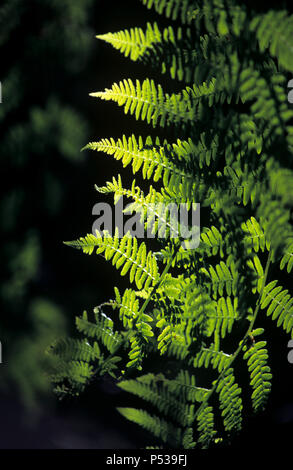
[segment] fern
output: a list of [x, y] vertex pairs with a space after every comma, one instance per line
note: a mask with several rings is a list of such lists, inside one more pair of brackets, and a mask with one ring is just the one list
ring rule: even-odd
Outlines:
[[293, 16], [289, 16], [285, 10], [283, 11], [275, 12], [271, 11], [264, 15], [258, 15], [251, 23], [250, 27], [255, 33], [259, 43], [260, 50], [264, 51], [265, 49], [269, 49], [271, 55], [277, 58], [281, 66], [288, 70], [293, 71], [292, 65], [293, 61], [293, 49], [289, 39], [293, 33]]
[[156, 260], [151, 251], [147, 252], [145, 243], [141, 243], [138, 247], [137, 239], [126, 234], [121, 240], [117, 229], [113, 238], [107, 233], [103, 238], [98, 231], [95, 236], [90, 234], [85, 237], [73, 242], [66, 242], [67, 245], [80, 249], [87, 254], [92, 254], [95, 249], [97, 254], [105, 253], [105, 260], [112, 260], [112, 264], [118, 269], [122, 268], [121, 275], [125, 275], [129, 271], [130, 282], [134, 281], [139, 289], [143, 287], [146, 288], [157, 281], [158, 277], [158, 272]]
[[277, 326], [282, 326], [287, 333], [290, 333], [293, 339], [293, 299], [289, 294], [287, 289], [283, 290], [282, 286], [277, 286], [277, 281], [273, 281], [265, 287], [261, 300], [261, 308], [263, 309], [267, 308], [267, 315], [272, 317], [273, 321], [274, 320], [278, 319]]
[[[271, 381], [272, 377], [271, 370], [267, 363], [268, 357], [268, 353], [266, 349], [265, 350], [266, 342], [264, 341], [260, 341], [252, 345], [244, 354], [244, 359], [248, 360], [247, 361], [248, 369], [249, 370], [251, 379], [250, 384], [253, 388], [252, 399], [252, 406], [255, 411], [259, 411], [260, 409], [264, 409], [271, 389]], [[257, 332], [252, 332], [252, 336], [261, 333], [256, 331]]]
[[126, 30], [111, 34], [111, 33], [96, 36], [97, 38], [106, 42], [110, 44], [117, 49], [127, 57], [134, 61], [135, 61], [142, 55], [143, 55], [147, 48], [151, 47], [155, 42], [160, 42], [161, 38], [161, 34], [156, 23], [155, 22], [153, 26], [148, 22], [147, 27], [145, 34], [141, 28], [131, 28], [130, 31]]
[[[126, 188], [120, 174], [97, 189], [99, 193], [113, 198], [116, 205], [122, 196], [130, 200], [125, 213], [137, 212], [141, 223], [158, 245], [157, 251], [148, 251], [147, 242], [140, 242], [128, 232], [120, 237], [117, 230], [113, 236], [107, 232], [91, 234], [67, 244], [89, 254], [96, 252], [117, 268], [122, 276], [128, 274], [130, 285], [122, 292], [115, 286], [113, 299], [95, 308], [93, 322], [86, 313], [75, 322], [82, 339], [72, 338], [55, 343], [52, 350], [59, 362], [53, 377], [60, 395], [73, 391], [81, 392], [87, 383], [105, 374], [111, 375], [121, 389], [137, 396], [138, 408], [117, 408], [125, 418], [138, 424], [155, 437], [154, 448], [206, 448], [230, 442], [251, 412], [263, 410], [269, 398], [272, 382], [270, 351], [265, 341], [254, 339], [265, 333], [261, 325], [264, 315], [270, 317], [293, 338], [293, 301], [286, 275], [291, 273], [293, 264], [292, 205], [293, 111], [286, 97], [287, 72], [292, 72], [292, 50], [289, 39], [292, 34], [292, 18], [285, 10], [262, 13], [237, 0], [142, 0], [142, 4], [178, 23], [161, 28], [159, 23], [148, 23], [145, 29], [137, 27], [96, 36], [133, 61], [157, 68], [163, 74], [168, 73], [167, 84], [181, 90], [168, 93], [154, 78], [141, 80], [125, 79], [91, 96], [116, 103], [128, 114], [152, 127], [147, 129], [147, 138], [132, 133], [115, 138], [100, 138], [83, 148], [102, 153], [131, 168], [136, 179]], [[181, 203], [187, 209], [204, 207], [204, 226], [201, 230], [199, 247], [184, 245], [169, 216], [164, 211], [164, 205]], [[279, 270], [283, 270], [284, 288], [278, 283]], [[166, 227], [164, 238], [158, 220]], [[151, 133], [160, 126], [160, 137]]]

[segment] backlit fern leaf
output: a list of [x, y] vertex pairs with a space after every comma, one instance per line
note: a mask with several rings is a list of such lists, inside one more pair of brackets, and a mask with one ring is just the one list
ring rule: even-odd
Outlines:
[[99, 39], [111, 44], [115, 48], [117, 49], [127, 57], [135, 61], [144, 53], [146, 49], [150, 47], [153, 43], [160, 42], [161, 38], [161, 34], [156, 23], [153, 24], [147, 23], [147, 27], [145, 32], [140, 28], [132, 28], [129, 30], [120, 31], [115, 33], [109, 33], [101, 35], [95, 36]]
[[267, 363], [268, 358], [268, 354], [265, 341], [259, 341], [251, 346], [244, 354], [244, 359], [247, 360], [248, 369], [249, 371], [251, 380], [250, 383], [253, 389], [252, 398], [252, 405], [254, 410], [257, 411], [264, 409], [271, 389], [271, 381], [272, 377], [271, 370]]
[[230, 297], [224, 298], [222, 297], [217, 300], [215, 315], [209, 316], [209, 335], [214, 334], [215, 342], [215, 349], [218, 349], [219, 342], [220, 338], [224, 338], [227, 333], [231, 333], [234, 322], [238, 319], [238, 298], [231, 299]]
[[140, 119], [145, 120], [154, 127], [158, 124], [162, 127], [166, 125], [176, 124], [185, 127], [187, 122], [189, 124], [195, 119], [197, 112], [197, 108], [201, 101], [206, 101], [209, 107], [218, 102], [222, 102], [227, 98], [221, 89], [217, 91], [215, 81], [211, 80], [208, 84], [204, 83], [198, 86], [189, 87], [185, 89], [180, 93], [172, 94], [165, 93], [160, 85], [156, 85], [154, 80], [145, 79], [142, 83], [136, 79], [135, 85], [131, 79], [123, 79], [125, 80], [113, 84], [111, 89], [107, 89], [102, 92], [91, 93], [91, 96], [116, 102], [120, 106], [124, 106], [124, 110], [125, 114], [129, 113], [135, 116], [136, 120]]
[[221, 351], [216, 350], [212, 348], [202, 348], [199, 353], [197, 353], [194, 359], [193, 364], [194, 368], [199, 368], [203, 367], [208, 368], [210, 365], [213, 369], [217, 369], [221, 373], [229, 364], [232, 356]]
[[246, 233], [244, 240], [250, 244], [255, 252], [258, 253], [261, 249], [262, 253], [265, 249], [269, 249], [269, 245], [266, 241], [264, 232], [261, 227], [257, 220], [253, 217], [251, 217], [248, 221], [243, 223], [242, 226], [244, 233]]
[[202, 410], [197, 417], [198, 425], [197, 423], [197, 428], [199, 435], [198, 442], [203, 449], [207, 449], [214, 440], [217, 433], [214, 428], [214, 416], [212, 407], [205, 405]]
[[83, 312], [82, 317], [76, 317], [76, 323], [77, 329], [86, 336], [92, 338], [96, 338], [107, 348], [110, 353], [114, 353], [117, 348], [121, 345], [121, 337], [119, 333], [114, 331], [113, 328], [114, 325], [112, 320], [107, 316], [103, 313], [101, 313], [99, 308], [95, 308], [95, 322], [89, 321], [88, 318], [87, 312]]
[[265, 287], [262, 295], [261, 302], [261, 309], [267, 309], [266, 312], [268, 316], [272, 316], [272, 320], [277, 320], [277, 325], [282, 326], [284, 330], [288, 333], [290, 333], [293, 339], [293, 299], [289, 294], [287, 289], [283, 290], [282, 286], [278, 286], [278, 281], [272, 281]]
[[284, 252], [285, 251], [280, 264], [280, 268], [283, 269], [284, 269], [285, 266], [287, 266], [287, 272], [290, 273], [292, 269], [293, 265], [293, 243], [291, 243], [285, 248]]
[[233, 369], [229, 368], [219, 382], [217, 389], [218, 394], [219, 392], [220, 407], [222, 414], [224, 426], [227, 432], [235, 432], [240, 431], [241, 427], [242, 419], [242, 407], [241, 390], [235, 380], [234, 373]]
[[158, 280], [158, 270], [156, 260], [151, 251], [147, 252], [145, 243], [143, 241], [139, 246], [136, 238], [127, 234], [120, 240], [117, 230], [113, 238], [107, 232], [103, 238], [97, 231], [96, 236], [89, 234], [79, 240], [71, 242], [66, 242], [67, 245], [80, 249], [87, 254], [92, 254], [94, 250], [98, 254], [105, 253], [105, 260], [112, 260], [112, 263], [117, 269], [121, 269], [121, 276], [129, 272], [130, 282], [135, 282], [139, 289], [146, 288]]
[[124, 327], [129, 329], [133, 327], [133, 324], [137, 317], [139, 312], [139, 301], [137, 297], [135, 292], [131, 289], [126, 289], [123, 294], [123, 296], [121, 296], [117, 287], [115, 287], [115, 294], [116, 300], [114, 304], [113, 303], [114, 308], [119, 308], [119, 317], [122, 322]]
[[235, 264], [231, 262], [229, 266], [225, 262], [221, 261], [220, 263], [214, 266], [211, 265], [207, 268], [201, 268], [200, 272], [206, 276], [207, 282], [211, 284], [211, 288], [213, 297], [215, 299], [219, 296], [223, 296], [225, 290], [228, 296], [235, 295], [237, 294], [237, 288], [239, 276]]
[[144, 141], [140, 136], [138, 139], [132, 134], [128, 139], [124, 136], [116, 141], [113, 139], [103, 139], [98, 142], [92, 142], [83, 148], [99, 151], [102, 151], [112, 156], [117, 160], [121, 160], [124, 167], [131, 165], [134, 174], [141, 170], [144, 179], [152, 179], [156, 182], [162, 179], [164, 187], [171, 191], [176, 192], [180, 191], [184, 199], [191, 199], [196, 186], [196, 181], [191, 170], [181, 169], [179, 163], [184, 167], [191, 164], [201, 169], [210, 165], [212, 161], [216, 159], [217, 145], [216, 139], [209, 141], [208, 137], [202, 134], [196, 145], [189, 139], [185, 141], [178, 139], [176, 143], [169, 144], [165, 141], [161, 144], [158, 137], [154, 142], [150, 136]]

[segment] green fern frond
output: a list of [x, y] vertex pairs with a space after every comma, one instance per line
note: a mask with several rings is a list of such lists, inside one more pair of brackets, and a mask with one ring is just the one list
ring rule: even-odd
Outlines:
[[112, 264], [118, 269], [121, 269], [121, 275], [126, 275], [129, 271], [130, 282], [135, 282], [139, 289], [147, 287], [157, 282], [159, 277], [157, 264], [156, 260], [151, 251], [147, 252], [146, 246], [143, 241], [139, 246], [136, 238], [126, 234], [123, 238], [119, 238], [117, 229], [113, 238], [107, 232], [103, 238], [97, 231], [96, 236], [89, 234], [79, 240], [65, 243], [68, 245], [80, 249], [87, 254], [92, 254], [95, 249], [97, 254], [105, 253], [105, 260], [112, 260]]
[[240, 85], [239, 89], [241, 98], [243, 102], [252, 101], [251, 108], [252, 113], [256, 120], [260, 120], [265, 121], [268, 129], [276, 136], [283, 135], [290, 145], [291, 143], [291, 138], [286, 128], [293, 115], [293, 111], [289, 108], [285, 91], [285, 77], [280, 74], [276, 74], [269, 77], [263, 77], [259, 71], [250, 67], [240, 72]]
[[[79, 361], [65, 361], [61, 359], [58, 363], [55, 371], [52, 375], [52, 379], [55, 384], [63, 384], [65, 379], [69, 382], [70, 386], [69, 392], [74, 395], [79, 395], [83, 391], [85, 386], [93, 376], [94, 373], [93, 366], [87, 362]], [[67, 393], [67, 388], [61, 385], [62, 386], [58, 386], [56, 391], [62, 398], [62, 394]]]
[[282, 326], [284, 330], [288, 333], [290, 333], [293, 339], [293, 299], [289, 294], [287, 289], [283, 290], [282, 286], [278, 286], [276, 281], [272, 281], [265, 287], [261, 299], [261, 309], [267, 309], [266, 313], [268, 316], [272, 316], [272, 320], [277, 320], [277, 325]]
[[249, 348], [244, 354], [244, 359], [247, 360], [248, 369], [249, 371], [251, 380], [250, 383], [253, 389], [252, 397], [252, 405], [254, 410], [257, 411], [264, 409], [271, 389], [271, 381], [272, 377], [271, 370], [267, 363], [268, 358], [268, 354], [265, 341], [259, 341]]
[[266, 240], [264, 232], [259, 223], [253, 216], [247, 222], [243, 222], [241, 227], [246, 235], [244, 239], [245, 243], [248, 242], [257, 254], [260, 250], [264, 253], [265, 249], [269, 250], [270, 248], [269, 244]]
[[203, 367], [208, 368], [210, 365], [213, 369], [217, 369], [221, 373], [227, 367], [231, 360], [231, 355], [214, 349], [212, 348], [202, 348], [199, 353], [197, 353], [194, 359], [193, 364], [194, 368], [199, 368]]
[[[169, 144], [165, 141], [161, 144], [157, 137], [154, 143], [150, 136], [144, 141], [140, 136], [137, 140], [133, 134], [128, 139], [124, 136], [116, 141], [113, 139], [103, 139], [98, 142], [92, 142], [83, 148], [98, 151], [102, 151], [112, 156], [117, 160], [121, 160], [124, 167], [132, 164], [132, 170], [134, 174], [141, 170], [144, 179], [153, 179], [155, 183], [162, 178], [164, 187], [170, 191], [176, 192], [180, 191], [184, 199], [190, 199], [196, 186], [196, 182], [190, 169], [185, 168], [192, 163], [200, 168], [211, 165], [211, 161], [216, 159], [217, 144], [215, 139], [209, 142], [208, 137], [202, 134], [199, 141], [196, 145], [189, 139], [185, 141], [178, 140], [173, 144]], [[180, 169], [179, 162], [180, 162], [185, 169]]]
[[[222, 235], [219, 231], [215, 226], [211, 226], [213, 227], [202, 229], [201, 234], [201, 240], [204, 244], [206, 250], [208, 250], [208, 253], [213, 256], [219, 253], [222, 258], [224, 255], [223, 249], [224, 241]], [[201, 246], [202, 248], [202, 244], [201, 242]]]
[[77, 329], [87, 337], [93, 338], [97, 338], [107, 348], [110, 353], [114, 353], [118, 349], [121, 344], [122, 340], [121, 336], [118, 332], [113, 330], [113, 322], [105, 313], [101, 313], [99, 308], [95, 308], [95, 323], [88, 320], [88, 316], [86, 310], [81, 317], [76, 317], [76, 325]]
[[99, 39], [111, 44], [115, 49], [117, 49], [127, 57], [134, 61], [136, 61], [140, 56], [144, 54], [145, 50], [150, 47], [155, 43], [161, 41], [162, 35], [158, 27], [157, 23], [151, 24], [147, 22], [147, 27], [145, 32], [140, 28], [132, 28], [129, 30], [120, 31], [115, 33], [109, 33], [95, 36]]
[[224, 426], [227, 432], [235, 432], [240, 431], [241, 427], [242, 419], [242, 408], [241, 389], [238, 385], [235, 380], [234, 373], [233, 369], [229, 368], [219, 382], [217, 389], [218, 394], [219, 392], [220, 407], [222, 414]]
[[122, 322], [124, 327], [128, 329], [132, 328], [133, 324], [137, 317], [139, 312], [139, 301], [137, 297], [136, 292], [131, 289], [126, 289], [123, 294], [123, 296], [121, 296], [117, 287], [115, 287], [115, 295], [116, 299], [113, 305], [114, 308], [119, 308], [119, 317]]
[[289, 243], [285, 249], [285, 252], [281, 260], [280, 267], [280, 269], [284, 269], [285, 266], [287, 266], [287, 272], [290, 273], [292, 269], [293, 265], [293, 243]]
[[[194, 337], [201, 331], [203, 335], [210, 335], [210, 319], [214, 317], [216, 313], [214, 300], [212, 301], [208, 293], [204, 291], [196, 285], [192, 287], [186, 288], [185, 292], [184, 305], [182, 309], [182, 320], [181, 322], [186, 340], [187, 344], [191, 344], [194, 340]], [[199, 328], [199, 331], [196, 329]]]
[[247, 264], [248, 266], [252, 271], [254, 275], [255, 284], [255, 288], [253, 285], [252, 292], [255, 293], [256, 291], [260, 293], [262, 289], [263, 286], [264, 272], [260, 259], [257, 255], [253, 255], [252, 259], [248, 259]]
[[154, 406], [162, 413], [166, 416], [174, 419], [179, 425], [184, 426], [186, 425], [189, 409], [185, 404], [176, 397], [173, 396], [168, 390], [168, 381], [166, 382], [159, 376], [157, 377], [151, 374], [141, 376], [135, 380], [129, 380], [123, 381], [118, 384], [119, 387], [128, 392], [136, 395], [151, 403]]
[[198, 442], [203, 449], [207, 449], [214, 440], [217, 433], [214, 428], [214, 416], [213, 409], [211, 406], [205, 405], [197, 417], [197, 422], [198, 420], [197, 428], [199, 435]]
[[89, 362], [97, 357], [96, 351], [94, 349], [88, 342], [87, 340], [80, 340], [68, 338], [67, 339], [59, 340], [54, 346], [54, 354], [61, 356], [65, 360], [81, 361], [85, 362]]
[[134, 422], [153, 434], [156, 437], [160, 438], [164, 443], [169, 443], [175, 447], [175, 448], [180, 446], [181, 438], [181, 429], [176, 427], [167, 421], [162, 419], [157, 416], [152, 416], [147, 412], [143, 410], [132, 408], [121, 408], [116, 408], [120, 414], [130, 421]]
[[276, 57], [280, 65], [286, 70], [293, 72], [293, 48], [291, 40], [293, 33], [293, 15], [289, 16], [287, 11], [283, 10], [277, 12], [272, 10], [263, 15], [258, 15], [251, 21], [250, 30], [255, 33], [259, 43], [259, 47], [262, 52], [269, 48], [270, 54], [274, 57]]
[[209, 334], [214, 334], [215, 340], [215, 349], [219, 349], [218, 348], [219, 337], [224, 338], [227, 333], [231, 333], [234, 322], [238, 319], [238, 298], [231, 299], [230, 297], [224, 298], [222, 297], [217, 300], [217, 309], [214, 316], [209, 316], [210, 321], [209, 328], [210, 331]]
[[274, 260], [279, 260], [284, 254], [289, 240], [293, 238], [293, 233], [291, 221], [291, 214], [290, 209], [280, 203], [280, 201], [275, 198], [269, 199], [268, 195], [262, 195], [260, 203], [257, 213], [258, 218], [265, 232], [266, 239], [268, 242], [273, 253]]
[[135, 85], [131, 79], [125, 79], [118, 84], [114, 83], [111, 89], [107, 89], [103, 92], [99, 92], [91, 93], [90, 95], [104, 100], [116, 102], [120, 106], [124, 106], [124, 110], [125, 114], [129, 113], [135, 116], [136, 120], [141, 119], [142, 121], [146, 120], [149, 125], [151, 122], [154, 128], [158, 123], [161, 127], [172, 124], [177, 124], [182, 126], [187, 123], [191, 123], [196, 117], [198, 104], [204, 99], [211, 108], [216, 102], [223, 102], [228, 96], [221, 90], [216, 90], [215, 80], [211, 80], [208, 84], [204, 83], [198, 86], [188, 87], [180, 93], [172, 94], [165, 93], [160, 85], [156, 85], [154, 80], [145, 79], [142, 83], [137, 79]]
[[228, 296], [234, 295], [235, 297], [237, 294], [237, 290], [239, 275], [236, 268], [235, 263], [231, 262], [227, 265], [223, 260], [220, 263], [214, 266], [211, 265], [207, 268], [201, 268], [199, 272], [206, 276], [207, 282], [211, 284], [213, 298], [215, 299], [219, 296], [223, 296], [225, 290]]

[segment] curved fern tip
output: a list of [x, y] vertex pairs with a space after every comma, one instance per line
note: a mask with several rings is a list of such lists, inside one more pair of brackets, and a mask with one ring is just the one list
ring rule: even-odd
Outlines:
[[63, 241], [62, 243], [67, 246], [78, 248], [75, 244], [75, 242], [73, 241]]

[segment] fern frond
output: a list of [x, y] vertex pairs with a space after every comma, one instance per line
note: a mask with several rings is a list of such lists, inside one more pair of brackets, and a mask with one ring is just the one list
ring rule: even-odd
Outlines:
[[268, 316], [272, 316], [272, 320], [277, 320], [277, 327], [282, 326], [284, 330], [288, 333], [290, 333], [293, 339], [293, 299], [288, 293], [287, 289], [283, 290], [282, 286], [278, 286], [276, 281], [272, 281], [265, 287], [262, 295], [261, 302], [261, 308], [263, 309], [267, 308], [266, 312]]
[[199, 437], [197, 442], [200, 444], [203, 449], [207, 449], [214, 440], [217, 433], [214, 428], [214, 415], [212, 406], [205, 405], [196, 418], [198, 422], [197, 426], [198, 434], [199, 432]]
[[254, 275], [255, 286], [252, 287], [252, 292], [255, 293], [256, 291], [260, 293], [262, 289], [263, 286], [264, 272], [260, 259], [257, 255], [253, 255], [252, 259], [248, 259], [247, 264], [247, 265], [252, 271]]
[[243, 358], [247, 361], [248, 369], [250, 373], [250, 377], [251, 379], [250, 384], [253, 388], [252, 399], [252, 405], [254, 410], [257, 411], [264, 409], [271, 389], [271, 382], [272, 376], [270, 368], [267, 363], [268, 358], [268, 354], [265, 341], [258, 341], [245, 352]]
[[276, 57], [280, 65], [286, 70], [293, 72], [293, 48], [291, 39], [293, 34], [293, 15], [289, 16], [287, 11], [276, 11], [272, 10], [267, 13], [262, 15], [258, 15], [251, 21], [250, 30], [255, 33], [259, 43], [259, 47], [262, 52], [269, 48], [270, 54], [274, 57]]
[[292, 269], [293, 265], [293, 243], [288, 242], [290, 243], [285, 247], [285, 252], [281, 260], [280, 267], [280, 269], [284, 269], [285, 266], [287, 266], [287, 272], [290, 273]]
[[273, 256], [274, 261], [283, 256], [288, 244], [288, 240], [293, 239], [293, 231], [291, 221], [291, 216], [290, 209], [280, 203], [280, 201], [275, 198], [271, 199], [267, 195], [263, 195], [261, 198], [260, 204], [257, 211], [257, 216], [263, 228]]
[[139, 311], [139, 301], [135, 292], [131, 289], [126, 289], [123, 294], [123, 296], [121, 296], [117, 287], [114, 287], [116, 300], [112, 307], [119, 308], [119, 317], [122, 322], [124, 327], [128, 329], [132, 328], [134, 322], [138, 315]]
[[79, 340], [71, 338], [65, 338], [67, 339], [62, 339], [57, 342], [54, 346], [54, 353], [59, 356], [64, 360], [80, 361], [85, 362], [89, 362], [93, 359], [97, 358], [97, 354], [93, 347], [89, 344], [87, 340]]
[[103, 139], [98, 142], [91, 142], [82, 150], [87, 149], [98, 151], [102, 151], [112, 156], [117, 160], [121, 160], [124, 167], [132, 164], [132, 170], [134, 174], [141, 170], [144, 179], [153, 179], [155, 183], [162, 178], [163, 184], [166, 189], [176, 192], [180, 191], [184, 199], [192, 198], [197, 184], [193, 169], [187, 167], [192, 166], [200, 169], [211, 164], [212, 161], [216, 159], [218, 145], [215, 137], [212, 141], [207, 135], [202, 134], [196, 145], [191, 139], [184, 141], [178, 139], [176, 143], [169, 144], [165, 141], [161, 144], [158, 137], [154, 142], [150, 136], [144, 142], [141, 137], [137, 138], [132, 134], [128, 139], [124, 136], [116, 141], [113, 139]]
[[216, 313], [214, 300], [212, 301], [208, 293], [196, 285], [194, 286], [190, 286], [185, 289], [184, 305], [182, 309], [183, 313], [181, 322], [187, 344], [191, 344], [195, 340], [194, 336], [198, 333], [197, 327], [204, 335], [209, 335], [210, 325], [210, 318], [214, 317]]
[[231, 368], [226, 371], [224, 375], [219, 382], [217, 389], [218, 394], [219, 392], [220, 407], [222, 414], [224, 426], [227, 432], [236, 432], [241, 429], [242, 417], [242, 408], [241, 389], [235, 381], [234, 372]]
[[199, 272], [206, 276], [207, 281], [211, 285], [213, 297], [215, 300], [219, 296], [223, 296], [225, 290], [228, 296], [232, 295], [236, 296], [237, 292], [237, 287], [239, 278], [239, 274], [236, 268], [235, 263], [231, 262], [228, 266], [224, 261], [222, 261], [214, 266], [211, 265], [207, 268], [201, 268]]
[[162, 14], [173, 20], [180, 19], [181, 23], [186, 24], [195, 23], [198, 28], [200, 25], [200, 20], [204, 19], [204, 24], [207, 30], [211, 33], [215, 33], [217, 32], [222, 35], [225, 35], [229, 33], [239, 35], [242, 30], [246, 17], [245, 12], [241, 7], [237, 6], [233, 0], [206, 0], [204, 2], [193, 0], [140, 0], [149, 8], [154, 7], [157, 13]]
[[76, 323], [77, 329], [86, 336], [92, 338], [96, 338], [107, 348], [109, 352], [113, 354], [117, 350], [121, 344], [122, 340], [121, 335], [113, 330], [113, 322], [105, 313], [101, 313], [99, 308], [95, 308], [95, 323], [88, 320], [88, 316], [86, 310], [81, 317], [76, 317]]
[[219, 231], [215, 226], [213, 226], [209, 228], [203, 228], [201, 232], [201, 240], [203, 243], [201, 243], [201, 247], [202, 249], [204, 243], [204, 248], [208, 251], [209, 255], [216, 255], [219, 253], [222, 258], [224, 255], [223, 249], [224, 241], [222, 235]]
[[141, 426], [145, 429], [150, 432], [155, 436], [161, 439], [163, 442], [168, 443], [176, 447], [180, 447], [181, 437], [181, 430], [165, 420], [161, 419], [157, 416], [153, 416], [144, 410], [132, 408], [123, 408], [119, 407], [121, 408], [117, 408], [118, 412], [127, 419]]
[[[61, 399], [65, 394], [69, 393], [73, 395], [78, 395], [82, 392], [89, 381], [90, 381], [94, 374], [93, 366], [86, 361], [75, 361], [68, 359], [63, 358], [58, 351], [58, 361], [54, 366], [54, 372], [52, 372], [51, 379], [56, 385], [55, 391]], [[57, 355], [56, 351], [53, 350], [53, 354]], [[69, 387], [64, 384], [66, 380]]]
[[150, 47], [155, 43], [161, 41], [162, 35], [158, 27], [157, 23], [151, 24], [147, 22], [147, 27], [145, 32], [140, 28], [132, 28], [129, 30], [125, 30], [114, 33], [109, 33], [95, 36], [99, 39], [111, 44], [115, 49], [117, 49], [127, 57], [134, 61], [136, 61], [140, 56], [144, 54], [145, 50]]
[[203, 367], [208, 368], [210, 365], [213, 369], [217, 369], [221, 373], [229, 364], [231, 359], [231, 355], [214, 349], [212, 348], [202, 348], [199, 353], [197, 353], [194, 359], [193, 364], [194, 368], [199, 368]]
[[250, 67], [241, 71], [239, 80], [240, 84], [239, 88], [241, 100], [244, 102], [252, 101], [251, 108], [252, 113], [256, 120], [261, 120], [266, 122], [266, 126], [275, 137], [282, 135], [291, 146], [291, 138], [286, 128], [293, 115], [293, 111], [289, 108], [285, 91], [285, 77], [280, 74], [276, 74], [269, 77], [263, 77], [259, 71]]
[[135, 380], [130, 380], [122, 381], [118, 384], [119, 388], [136, 395], [151, 403], [154, 406], [167, 417], [173, 418], [179, 425], [184, 426], [186, 425], [189, 409], [184, 403], [168, 391], [168, 381], [166, 382], [159, 376], [155, 376], [152, 374], [148, 374], [139, 377]]
[[211, 80], [208, 84], [204, 83], [201, 85], [187, 88], [180, 93], [172, 94], [165, 93], [159, 83], [156, 87], [154, 80], [145, 79], [142, 83], [137, 79], [135, 85], [131, 79], [125, 79], [118, 84], [114, 83], [111, 89], [107, 89], [102, 92], [90, 93], [91, 96], [116, 102], [120, 106], [124, 106], [124, 110], [125, 114], [129, 113], [135, 116], [136, 120], [141, 119], [142, 121], [146, 120], [149, 125], [151, 122], [154, 128], [158, 124], [162, 127], [173, 124], [184, 126], [183, 125], [193, 122], [196, 117], [198, 105], [202, 100], [206, 101], [209, 107], [218, 102], [223, 102], [228, 96], [221, 90], [216, 90], [216, 85], [215, 80]]
[[257, 254], [260, 250], [264, 253], [265, 249], [270, 250], [270, 245], [266, 240], [264, 232], [259, 223], [254, 217], [252, 217], [246, 221], [248, 222], [243, 222], [241, 226], [242, 230], [247, 234], [244, 239], [245, 243], [248, 243], [253, 249]]
[[231, 333], [234, 322], [238, 319], [238, 298], [231, 299], [230, 297], [224, 298], [222, 297], [217, 300], [217, 308], [216, 312], [214, 316], [209, 316], [209, 335], [214, 334], [215, 340], [215, 349], [219, 349], [218, 348], [219, 337], [224, 338], [227, 333]]
[[147, 252], [146, 246], [143, 241], [139, 246], [136, 238], [126, 234], [123, 238], [119, 238], [117, 229], [113, 238], [107, 232], [103, 238], [98, 231], [95, 235], [89, 234], [79, 240], [65, 243], [68, 245], [80, 249], [87, 254], [92, 254], [95, 249], [97, 254], [105, 253], [105, 260], [112, 260], [112, 264], [118, 269], [121, 269], [121, 275], [126, 275], [129, 271], [130, 282], [135, 282], [139, 289], [147, 287], [157, 282], [159, 276], [157, 264], [156, 260], [151, 251]]
[[159, 192], [151, 186], [149, 188], [149, 193], [145, 196], [143, 191], [137, 186], [135, 180], [133, 181], [131, 190], [123, 188], [120, 174], [117, 180], [114, 176], [111, 183], [109, 181], [105, 187], [95, 187], [99, 192], [106, 193], [114, 192], [114, 199], [115, 203], [119, 200], [121, 196], [125, 196], [133, 200], [124, 210], [125, 213], [130, 214], [135, 213], [140, 216], [140, 223], [144, 222], [147, 229], [148, 236], [154, 236], [156, 233], [158, 237], [167, 238], [171, 236], [178, 239], [179, 235], [180, 224], [178, 222], [178, 208], [175, 201], [163, 191]]

